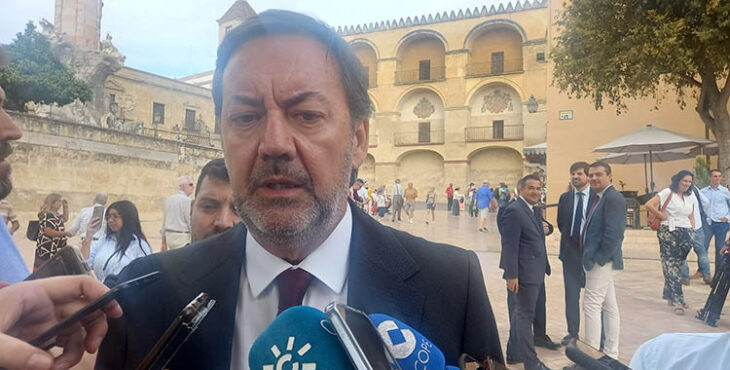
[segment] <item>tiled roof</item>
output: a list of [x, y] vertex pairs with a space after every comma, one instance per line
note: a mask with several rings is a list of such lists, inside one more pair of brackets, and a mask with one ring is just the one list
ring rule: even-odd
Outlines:
[[247, 1], [243, 0], [236, 0], [232, 5], [226, 12], [218, 21], [218, 23], [221, 23], [237, 19], [245, 19], [256, 15], [256, 13]]

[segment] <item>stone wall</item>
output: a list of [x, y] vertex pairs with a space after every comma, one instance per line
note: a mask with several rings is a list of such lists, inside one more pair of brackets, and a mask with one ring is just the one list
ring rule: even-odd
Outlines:
[[68, 199], [72, 218], [81, 208], [91, 204], [95, 192], [108, 192], [110, 202], [126, 199], [136, 203], [144, 222], [160, 223], [165, 198], [176, 191], [175, 179], [182, 175], [191, 175], [195, 180], [204, 163], [223, 155], [219, 149], [176, 141], [132, 134], [103, 128], [60, 121], [14, 112], [10, 112], [12, 119], [23, 129], [23, 137], [14, 146], [14, 154], [8, 159], [13, 167], [12, 175], [14, 190], [8, 198], [21, 217], [21, 225], [27, 223], [27, 219], [37, 212], [47, 193], [58, 192]]

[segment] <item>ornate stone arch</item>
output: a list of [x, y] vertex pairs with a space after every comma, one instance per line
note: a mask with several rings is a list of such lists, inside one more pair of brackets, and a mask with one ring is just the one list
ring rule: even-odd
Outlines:
[[401, 38], [396, 45], [392, 55], [397, 57], [399, 54], [399, 50], [410, 41], [416, 38], [423, 37], [425, 36], [435, 38], [441, 41], [444, 47], [444, 51], [450, 50], [447, 40], [442, 34], [434, 30], [428, 29], [418, 29], [420, 30], [415, 30], [408, 33]]
[[377, 61], [381, 58], [379, 50], [376, 45], [372, 41], [365, 38], [357, 38], [350, 41], [349, 44], [351, 47], [355, 46], [359, 44], [361, 45], [365, 45], [371, 48], [375, 54]]
[[505, 19], [495, 19], [486, 21], [474, 27], [466, 36], [464, 40], [463, 47], [465, 49], [469, 49], [472, 40], [476, 37], [483, 31], [489, 29], [501, 27], [506, 27], [511, 29], [517, 32], [521, 37], [524, 44], [528, 39], [526, 33], [523, 27], [517, 23], [511, 20]]
[[442, 104], [446, 107], [446, 100], [444, 94], [440, 90], [436, 88], [431, 85], [425, 84], [427, 85], [420, 84], [418, 85], [412, 86], [403, 91], [398, 97], [395, 101], [395, 106], [391, 109], [394, 111], [398, 111], [399, 107], [400, 107], [403, 100], [405, 98], [415, 91], [420, 90], [427, 90], [434, 93], [439, 97]]
[[525, 92], [520, 85], [509, 79], [504, 77], [494, 77], [485, 79], [471, 89], [467, 94], [466, 99], [464, 102], [464, 106], [469, 106], [475, 94], [479, 92], [483, 88], [488, 85], [495, 84], [501, 84], [506, 85], [512, 88], [519, 96], [521, 101], [525, 102], [528, 98]]

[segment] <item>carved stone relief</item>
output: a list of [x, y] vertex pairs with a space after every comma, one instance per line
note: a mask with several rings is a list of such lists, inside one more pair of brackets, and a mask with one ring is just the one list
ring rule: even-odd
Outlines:
[[414, 108], [413, 112], [419, 119], [426, 119], [430, 117], [435, 111], [435, 106], [426, 98], [424, 97], [419, 100], [418, 104]]
[[481, 108], [481, 112], [484, 113], [488, 112], [496, 114], [501, 113], [505, 111], [513, 111], [514, 109], [513, 105], [512, 98], [509, 92], [504, 92], [500, 89], [496, 89], [486, 94], [483, 99], [483, 103]]

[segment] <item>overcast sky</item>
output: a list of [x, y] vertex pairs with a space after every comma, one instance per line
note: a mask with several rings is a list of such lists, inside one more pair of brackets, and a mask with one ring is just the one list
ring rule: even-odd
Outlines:
[[[218, 33], [217, 21], [235, 0], [104, 0], [102, 19], [102, 39], [107, 32], [112, 35], [114, 44], [126, 57], [127, 66], [170, 77], [179, 77], [212, 69], [214, 65]], [[410, 16], [500, 4], [499, 0], [358, 0], [249, 0], [252, 6], [257, 13], [274, 7], [307, 13], [323, 20], [333, 26], [359, 24]], [[31, 20], [37, 23], [43, 17], [53, 22], [54, 12], [54, 0], [0, 0], [0, 43], [11, 43], [16, 33], [23, 30], [25, 23]]]

